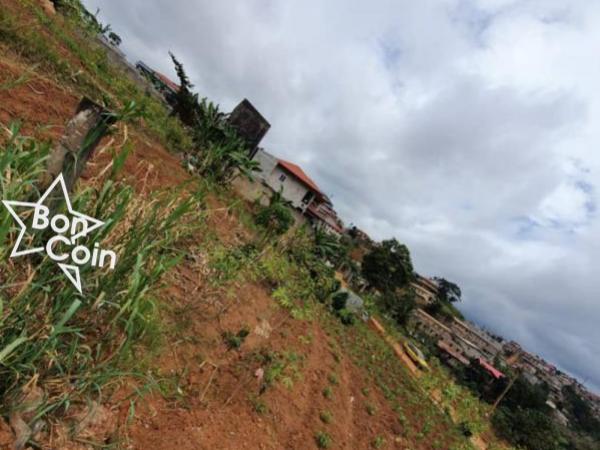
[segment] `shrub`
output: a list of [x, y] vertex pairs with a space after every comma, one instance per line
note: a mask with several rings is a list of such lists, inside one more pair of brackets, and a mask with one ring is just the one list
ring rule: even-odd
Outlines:
[[230, 350], [234, 349], [236, 350], [240, 348], [243, 343], [250, 332], [245, 326], [235, 334], [229, 331], [224, 332], [222, 335], [224, 341], [229, 351]]
[[332, 306], [334, 310], [339, 311], [345, 308], [347, 300], [349, 296], [348, 292], [340, 291], [335, 294], [332, 298]]
[[290, 228], [294, 221], [292, 214], [287, 206], [279, 204], [270, 205], [261, 209], [256, 216], [256, 223], [264, 228], [274, 235], [280, 235], [285, 233]]
[[316, 443], [319, 448], [325, 449], [330, 448], [332, 443], [332, 439], [330, 435], [329, 434], [325, 432], [320, 431], [316, 433], [315, 438]]
[[320, 416], [319, 414], [320, 419], [323, 423], [328, 424], [332, 422], [333, 418], [333, 416], [331, 412], [327, 410], [323, 411], [321, 411]]
[[281, 192], [274, 192], [270, 199], [269, 205], [260, 209], [256, 216], [256, 223], [264, 228], [266, 231], [265, 239], [272, 236], [282, 235], [293, 225], [294, 219], [288, 203], [283, 197]]
[[370, 416], [374, 416], [376, 414], [377, 410], [375, 406], [371, 404], [367, 404], [366, 408], [367, 412]]
[[337, 312], [341, 322], [345, 325], [354, 325], [356, 322], [356, 315], [352, 312], [345, 308]]
[[338, 385], [339, 383], [339, 381], [337, 375], [334, 373], [330, 373], [328, 376], [328, 381], [333, 385]]
[[373, 440], [371, 444], [373, 448], [378, 449], [382, 448], [385, 444], [385, 438], [379, 435], [378, 434]]

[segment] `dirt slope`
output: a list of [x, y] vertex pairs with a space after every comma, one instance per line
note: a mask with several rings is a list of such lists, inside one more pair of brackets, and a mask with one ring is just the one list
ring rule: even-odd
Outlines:
[[[147, 387], [135, 379], [123, 379], [113, 395], [85, 411], [73, 411], [72, 418], [83, 424], [79, 439], [69, 440], [65, 427], [60, 424], [48, 431], [41, 445], [50, 449], [83, 449], [106, 444], [135, 449], [315, 449], [315, 434], [322, 432], [330, 436], [332, 449], [367, 449], [379, 443], [386, 448], [412, 449], [449, 448], [431, 446], [426, 439], [408, 442], [403, 424], [367, 371], [341, 350], [317, 311], [310, 320], [296, 320], [273, 300], [269, 286], [250, 281], [239, 282], [226, 292], [213, 289], [201, 238], [191, 243], [188, 257], [170, 273], [161, 294], [164, 346], [148, 368], [157, 382], [143, 398], [136, 395]], [[23, 133], [55, 141], [72, 115], [81, 96], [76, 90], [65, 86], [25, 62], [21, 56], [7, 51], [0, 58], [0, 123], [7, 124], [14, 120], [21, 120]], [[83, 178], [83, 183], [103, 170], [110, 161], [108, 146], [119, 150], [127, 139], [133, 144], [133, 150], [125, 165], [124, 175], [142, 196], [158, 188], [175, 187], [190, 179], [177, 157], [169, 152], [141, 127], [120, 125], [116, 133], [104, 140]], [[215, 234], [219, 243], [230, 246], [244, 244], [252, 235], [226, 207], [226, 203], [212, 196], [207, 199], [208, 231]], [[251, 332], [239, 349], [228, 349], [222, 333], [236, 331], [246, 328]], [[272, 383], [267, 382], [265, 372], [275, 365], [280, 372]], [[0, 420], [0, 442], [7, 443], [10, 433]], [[23, 13], [13, 2], [1, 0], [2, 6]], [[77, 59], [63, 47], [60, 52], [77, 66]]]

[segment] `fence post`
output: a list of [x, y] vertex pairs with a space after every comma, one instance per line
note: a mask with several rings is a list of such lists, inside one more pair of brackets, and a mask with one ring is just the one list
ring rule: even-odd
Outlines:
[[47, 162], [47, 173], [42, 184], [47, 186], [62, 172], [67, 188], [70, 192], [75, 184], [100, 141], [107, 133], [111, 125], [116, 122], [116, 116], [91, 100], [84, 97], [80, 102], [74, 115], [67, 124], [65, 131], [58, 144], [52, 151]]

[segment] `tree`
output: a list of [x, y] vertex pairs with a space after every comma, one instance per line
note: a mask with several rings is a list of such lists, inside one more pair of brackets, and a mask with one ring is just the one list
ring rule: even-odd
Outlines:
[[173, 113], [178, 116], [184, 124], [193, 127], [198, 126], [200, 121], [199, 112], [198, 94], [191, 93], [194, 86], [190, 81], [183, 66], [171, 52], [168, 52], [175, 66], [175, 69], [180, 82], [180, 87], [174, 99], [174, 106]]
[[573, 420], [576, 429], [583, 432], [587, 433], [597, 439], [600, 439], [600, 421], [595, 416], [589, 404], [582, 398], [581, 398], [573, 387], [569, 385], [563, 388], [563, 394], [564, 396], [566, 409]]
[[405, 326], [409, 318], [416, 305], [415, 293], [411, 289], [407, 289], [400, 295], [395, 292], [388, 291], [384, 292], [380, 299], [381, 303], [381, 307], [399, 326]]
[[534, 409], [525, 409], [518, 407], [513, 410], [504, 407], [499, 409], [493, 417], [492, 422], [499, 434], [513, 444], [531, 450], [560, 450], [564, 448], [565, 439], [558, 430], [555, 424], [549, 415]]
[[435, 277], [434, 279], [438, 286], [438, 293], [435, 301], [426, 306], [425, 310], [431, 315], [439, 319], [450, 321], [455, 317], [460, 319], [464, 319], [462, 315], [452, 303], [460, 302], [462, 293], [460, 287], [456, 284], [440, 277]]
[[336, 264], [343, 258], [343, 255], [346, 250], [338, 238], [320, 229], [317, 229], [314, 234], [315, 252], [317, 256]]
[[450, 303], [462, 301], [461, 300], [462, 293], [460, 287], [456, 284], [445, 279], [440, 277], [436, 277], [434, 278], [438, 285], [438, 296], [440, 300], [446, 302]]
[[210, 178], [219, 183], [226, 183], [241, 174], [252, 180], [254, 172], [260, 171], [259, 163], [251, 159], [245, 142], [227, 121], [227, 115], [219, 110], [219, 107], [206, 99], [198, 100], [198, 94], [192, 92], [193, 86], [188, 77], [183, 66], [172, 53], [170, 53], [180, 82], [180, 87], [176, 94], [167, 100], [173, 105], [173, 114], [178, 116], [183, 123], [191, 128], [194, 145], [193, 153], [188, 156], [188, 165], [199, 173]]
[[382, 292], [393, 292], [407, 285], [413, 279], [413, 268], [409, 250], [405, 245], [401, 244], [395, 239], [383, 241], [372, 249], [368, 254], [364, 256], [362, 263], [362, 272], [365, 279], [374, 287]]

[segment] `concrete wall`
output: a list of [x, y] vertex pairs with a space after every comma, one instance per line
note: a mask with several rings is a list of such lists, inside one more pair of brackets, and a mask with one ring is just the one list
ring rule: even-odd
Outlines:
[[263, 149], [259, 149], [253, 158], [253, 159], [259, 163], [261, 170], [261, 172], [257, 174], [257, 178], [261, 179], [266, 181], [274, 169], [277, 164], [277, 158], [267, 152]]
[[273, 191], [269, 187], [264, 185], [260, 178], [250, 182], [247, 178], [240, 176], [235, 178], [232, 184], [233, 188], [245, 199], [252, 202], [258, 201], [260, 205], [266, 206], [269, 204], [269, 200]]
[[[276, 166], [266, 180], [267, 184], [276, 191], [282, 190], [282, 194], [285, 199], [291, 202], [294, 207], [304, 211], [308, 205], [303, 203], [302, 200], [309, 191], [305, 185], [287, 171], [280, 166]], [[285, 177], [283, 181], [280, 180], [283, 175]]]
[[[257, 178], [261, 179], [274, 191], [278, 192], [282, 189], [282, 194], [284, 198], [292, 203], [293, 207], [297, 208], [304, 212], [308, 204], [302, 203], [302, 199], [310, 190], [294, 176], [280, 166], [278, 166], [278, 159], [263, 149], [259, 149], [253, 159], [259, 163], [262, 172], [257, 175]], [[282, 174], [285, 180], [281, 181]]]

